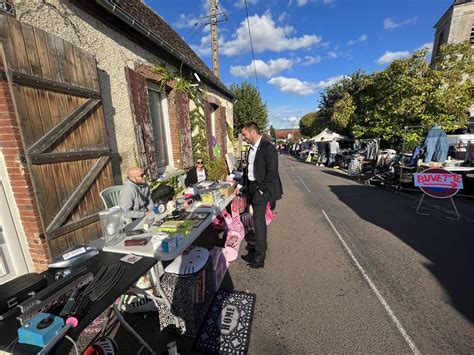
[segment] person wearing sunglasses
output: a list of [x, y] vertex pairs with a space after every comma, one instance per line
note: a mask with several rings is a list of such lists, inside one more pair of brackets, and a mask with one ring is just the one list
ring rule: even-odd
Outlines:
[[144, 217], [148, 211], [153, 210], [153, 202], [150, 196], [150, 192], [147, 184], [145, 180], [146, 175], [142, 169], [138, 167], [133, 167], [127, 170], [127, 178], [123, 185], [119, 195], [119, 205], [123, 212], [123, 216], [130, 218], [133, 220]]
[[195, 161], [195, 166], [188, 171], [185, 180], [185, 185], [186, 187], [190, 187], [199, 182], [207, 180], [208, 176], [206, 171], [204, 167], [204, 162], [202, 158], [197, 158]]

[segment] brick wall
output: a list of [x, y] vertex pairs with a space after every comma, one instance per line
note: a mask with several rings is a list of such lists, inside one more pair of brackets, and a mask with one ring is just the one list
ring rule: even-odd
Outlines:
[[[13, 195], [19, 211], [22, 225], [26, 236], [29, 250], [27, 251], [30, 255], [37, 271], [42, 271], [47, 268], [48, 258], [48, 248], [46, 242], [40, 238], [43, 232], [42, 225], [35, 200], [30, 174], [26, 166], [20, 162], [20, 156], [24, 155], [22, 145], [19, 127], [16, 118], [15, 108], [9, 86], [6, 80], [0, 80], [0, 145], [5, 159], [8, 175], [13, 191]], [[3, 61], [0, 55], [0, 72], [4, 72]]]

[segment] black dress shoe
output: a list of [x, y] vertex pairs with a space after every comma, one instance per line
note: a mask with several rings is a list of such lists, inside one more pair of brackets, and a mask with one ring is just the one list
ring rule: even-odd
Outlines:
[[264, 268], [264, 264], [265, 264], [263, 260], [261, 261], [254, 260], [251, 262], [249, 262], [247, 266], [250, 268], [255, 269], [257, 269]]
[[245, 261], [249, 263], [253, 262], [255, 259], [255, 253], [250, 252], [246, 255], [242, 255], [241, 258]]

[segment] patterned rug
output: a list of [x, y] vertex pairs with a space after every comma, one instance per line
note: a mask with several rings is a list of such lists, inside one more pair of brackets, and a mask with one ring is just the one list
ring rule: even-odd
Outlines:
[[228, 292], [220, 289], [216, 294], [212, 304], [202, 325], [199, 333], [195, 339], [194, 350], [198, 352], [202, 352], [216, 354], [247, 354], [249, 345], [251, 329], [256, 299], [256, 295], [243, 292]]

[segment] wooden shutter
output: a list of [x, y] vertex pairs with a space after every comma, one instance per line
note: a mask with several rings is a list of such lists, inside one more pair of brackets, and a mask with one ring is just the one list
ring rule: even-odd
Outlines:
[[221, 151], [222, 157], [223, 155], [224, 157], [227, 152], [227, 133], [226, 114], [226, 109], [225, 107], [221, 107], [219, 108], [220, 114], [221, 134], [221, 140], [222, 144]]
[[10, 81], [17, 110], [21, 138], [25, 149], [25, 159], [33, 184], [37, 204], [51, 256], [55, 257], [74, 244], [86, 244], [102, 235], [98, 212], [104, 209], [99, 192], [113, 183], [109, 148], [95, 58], [67, 42], [29, 25], [21, 23], [12, 17], [0, 15], [0, 39], [9, 72], [1, 73], [1, 79]]
[[184, 167], [188, 167], [193, 166], [192, 143], [192, 139], [191, 124], [189, 114], [189, 97], [183, 92], [177, 89], [176, 94], [176, 101], [177, 117], [179, 129], [179, 133], [181, 153], [181, 157]]
[[213, 160], [214, 156], [211, 143], [212, 130], [211, 121], [211, 104], [207, 101], [208, 100], [204, 101], [204, 113], [206, 129], [206, 134], [208, 142], [208, 153], [211, 160]]
[[147, 85], [146, 78], [140, 74], [125, 66], [130, 98], [137, 146], [137, 152], [142, 168], [147, 169], [151, 177], [158, 178], [159, 174], [158, 168], [156, 162], [156, 155], [151, 118]]

